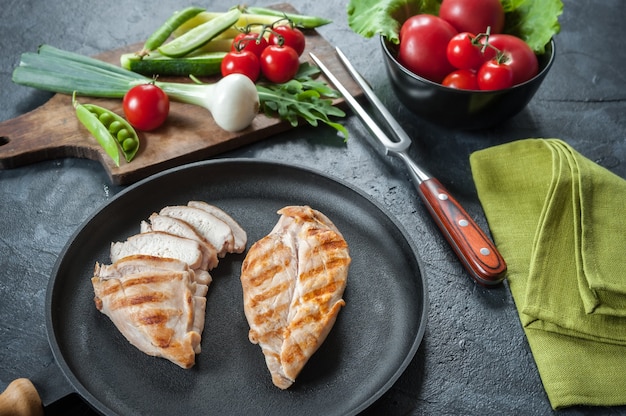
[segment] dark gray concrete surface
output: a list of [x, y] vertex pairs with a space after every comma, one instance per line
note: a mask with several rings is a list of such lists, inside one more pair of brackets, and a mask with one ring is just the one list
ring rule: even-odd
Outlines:
[[[357, 186], [386, 207], [402, 223], [418, 247], [428, 281], [430, 308], [426, 333], [417, 354], [398, 382], [364, 414], [412, 415], [557, 414], [572, 415], [626, 414], [626, 408], [573, 408], [554, 413], [550, 407], [506, 284], [492, 290], [479, 287], [469, 278], [431, 220], [400, 163], [380, 155], [366, 140], [368, 133], [354, 116], [344, 120], [352, 136], [345, 145], [330, 129], [301, 127], [219, 157], [249, 157], [279, 161], [320, 169]], [[393, 96], [387, 82], [377, 39], [365, 40], [348, 29], [344, 1], [291, 0], [291, 4], [303, 13], [332, 17], [335, 23], [318, 29], [321, 34], [349, 56], [414, 139], [413, 155], [451, 190], [482, 227], [487, 225], [471, 179], [468, 157], [471, 152], [500, 143], [531, 137], [559, 137], [588, 157], [626, 179], [626, 74], [626, 53], [622, 34], [626, 3], [622, 0], [566, 0], [561, 33], [556, 37], [557, 57], [551, 72], [526, 110], [506, 123], [485, 131], [459, 132], [432, 125], [409, 114]], [[60, 159], [0, 172], [0, 391], [17, 377], [30, 377], [46, 398], [69, 389], [54, 360], [47, 340], [44, 309], [46, 288], [52, 268], [61, 250], [82, 222], [124, 188], [111, 185], [100, 164], [88, 160]], [[185, 4], [169, 0], [156, 3], [141, 0], [121, 1], [115, 6], [103, 1], [62, 2], [29, 0], [7, 0], [0, 9], [0, 120], [7, 120], [40, 106], [51, 95], [12, 84], [11, 73], [23, 51], [34, 51], [39, 44], [46, 43], [88, 55], [144, 40], [156, 25]], [[210, 0], [201, 4], [210, 9], [223, 9], [231, 4]], [[248, 4], [268, 5], [272, 3], [252, 1]]]

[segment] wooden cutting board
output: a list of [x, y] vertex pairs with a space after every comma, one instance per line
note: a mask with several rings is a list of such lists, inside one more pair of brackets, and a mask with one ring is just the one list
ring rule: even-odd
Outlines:
[[[208, 110], [200, 107], [181, 103], [171, 103], [170, 114], [165, 124], [153, 132], [139, 132], [141, 147], [134, 159], [129, 163], [122, 159], [118, 168], [77, 119], [69, 95], [55, 94], [50, 100], [38, 108], [16, 118], [0, 123], [0, 169], [8, 169], [50, 159], [70, 157], [99, 160], [114, 185], [126, 185], [166, 169], [195, 161], [203, 160], [220, 153], [261, 140], [292, 128], [289, 123], [259, 114], [246, 130], [234, 133], [224, 131], [215, 124]], [[310, 60], [309, 52], [315, 53], [356, 97], [363, 93], [347, 72], [335, 54], [334, 48], [316, 30], [305, 30], [307, 48], [301, 57], [301, 61]], [[79, 102], [98, 104], [123, 116], [121, 99], [105, 99], [80, 97]], [[117, 64], [121, 54], [139, 50], [143, 44], [135, 44], [98, 55], [98, 59]], [[272, 7], [285, 11], [297, 12], [290, 4], [280, 4]], [[343, 108], [345, 102], [340, 98], [334, 104]], [[185, 79], [166, 79], [174, 81], [189, 82]], [[202, 81], [211, 82], [216, 80], [208, 78]]]

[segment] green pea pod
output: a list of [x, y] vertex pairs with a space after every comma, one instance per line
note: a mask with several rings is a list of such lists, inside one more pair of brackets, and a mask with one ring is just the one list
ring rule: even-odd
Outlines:
[[73, 106], [75, 107], [76, 113], [78, 119], [96, 139], [101, 146], [105, 151], [113, 160], [118, 168], [119, 167], [120, 161], [118, 146], [116, 140], [109, 132], [106, 126], [101, 123], [97, 115], [93, 113], [87, 108], [76, 101], [74, 93], [72, 100]]
[[122, 151], [127, 162], [130, 162], [136, 154], [139, 148], [139, 138], [135, 130], [127, 120], [113, 112], [102, 107], [92, 104], [83, 104], [85, 108], [97, 117], [99, 121]]
[[307, 29], [312, 29], [331, 23], [332, 20], [317, 16], [305, 15], [290, 13], [278, 10], [262, 7], [251, 7], [242, 6], [244, 13], [272, 16], [277, 17], [282, 17], [290, 20], [295, 26]]
[[205, 10], [206, 9], [191, 6], [179, 11], [177, 11], [172, 15], [154, 32], [149, 36], [144, 45], [142, 51], [137, 54], [140, 56], [144, 56], [161, 46], [176, 29], [189, 20]]

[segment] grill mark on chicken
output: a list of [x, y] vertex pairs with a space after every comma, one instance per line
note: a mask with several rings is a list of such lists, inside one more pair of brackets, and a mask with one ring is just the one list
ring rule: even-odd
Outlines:
[[165, 313], [164, 314], [162, 310], [158, 310], [151, 314], [146, 316], [142, 316], [138, 318], [139, 322], [145, 325], [154, 325], [166, 323], [169, 318], [169, 315]]
[[149, 294], [142, 294], [135, 296], [129, 296], [119, 300], [119, 301], [112, 304], [112, 307], [119, 308], [129, 306], [135, 306], [150, 303], [155, 303], [162, 302], [166, 297], [161, 293], [153, 293]]
[[[250, 280], [250, 285], [258, 287], [272, 281], [274, 275], [285, 268], [287, 265], [277, 265], [273, 266], [269, 265], [266, 267], [267, 273], [263, 275], [255, 277]], [[255, 267], [256, 265], [254, 263], [249, 265], [251, 267]], [[262, 265], [256, 267], [264, 267]]]
[[251, 304], [255, 306], [266, 301], [271, 298], [274, 298], [282, 293], [289, 288], [290, 285], [289, 282], [285, 282], [271, 287], [250, 299]]
[[334, 225], [325, 215], [308, 207], [289, 206], [278, 211], [281, 217], [270, 233], [252, 245], [242, 265], [241, 279], [244, 296], [244, 311], [250, 327], [249, 340], [260, 345], [274, 384], [281, 389], [286, 389], [292, 384], [308, 360], [321, 344], [334, 324], [339, 311], [345, 304], [342, 295], [345, 288], [350, 260], [347, 243]]
[[273, 308], [268, 310], [264, 313], [260, 313], [254, 317], [255, 324], [259, 325], [269, 321], [274, 321], [282, 315], [289, 307], [289, 303], [285, 303], [278, 305]]

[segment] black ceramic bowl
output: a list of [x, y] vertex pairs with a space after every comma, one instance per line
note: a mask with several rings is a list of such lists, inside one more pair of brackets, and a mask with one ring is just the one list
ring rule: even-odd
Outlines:
[[397, 46], [381, 37], [381, 42], [386, 69], [394, 91], [400, 100], [410, 111], [427, 120], [447, 127], [466, 130], [488, 128], [514, 116], [522, 110], [532, 98], [544, 79], [553, 63], [555, 54], [555, 45], [552, 39], [546, 47], [544, 54], [539, 56], [539, 72], [534, 78], [505, 90], [495, 91], [472, 91], [449, 88], [416, 75], [401, 65], [397, 59]]

